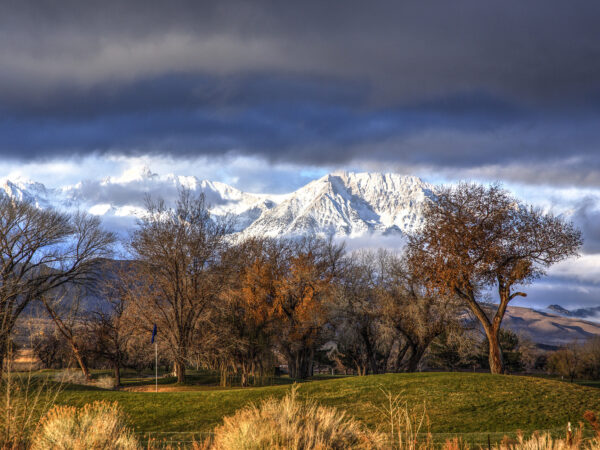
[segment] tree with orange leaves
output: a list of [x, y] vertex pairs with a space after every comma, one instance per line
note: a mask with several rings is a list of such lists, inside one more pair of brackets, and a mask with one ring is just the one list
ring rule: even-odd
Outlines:
[[315, 352], [323, 342], [324, 327], [328, 320], [327, 313], [327, 305], [335, 275], [336, 264], [341, 256], [343, 250], [331, 242], [307, 240], [291, 244], [292, 252], [285, 275], [275, 281], [276, 294], [274, 300], [274, 315], [277, 328], [276, 334], [279, 348], [287, 360], [290, 377], [303, 379], [312, 375]]
[[[427, 205], [424, 212], [425, 224], [422, 230], [409, 238], [408, 251], [410, 264], [417, 276], [436, 290], [457, 296], [471, 311], [479, 321], [489, 341], [489, 365], [492, 373], [502, 373], [504, 368], [499, 341], [501, 324], [509, 302], [518, 296], [527, 296], [515, 288], [529, 283], [544, 274], [548, 267], [571, 256], [576, 256], [582, 243], [581, 233], [561, 218], [540, 211], [524, 205], [497, 184], [489, 187], [476, 184], [462, 183], [455, 187], [442, 189], [437, 192], [436, 199]], [[486, 292], [496, 290], [499, 302], [496, 308], [482, 301]]]
[[274, 316], [275, 281], [280, 275], [283, 268], [280, 262], [284, 248], [276, 241], [261, 239], [250, 239], [230, 249], [226, 256], [228, 266], [232, 268], [229, 287], [225, 292], [219, 308], [215, 333], [219, 335], [218, 350], [228, 359], [229, 367], [233, 367], [240, 372], [242, 386], [249, 384], [251, 377], [255, 383], [268, 373], [274, 359], [272, 349], [272, 323]]

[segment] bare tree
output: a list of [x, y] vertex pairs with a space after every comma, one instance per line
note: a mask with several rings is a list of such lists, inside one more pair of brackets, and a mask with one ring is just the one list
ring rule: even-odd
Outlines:
[[87, 338], [85, 334], [84, 319], [81, 314], [80, 308], [81, 292], [79, 289], [75, 288], [68, 289], [63, 286], [41, 296], [40, 299], [52, 321], [54, 322], [56, 329], [63, 337], [66, 341], [73, 355], [83, 374], [87, 380], [91, 380], [91, 374], [86, 360]]
[[[492, 373], [502, 373], [504, 368], [499, 341], [499, 334], [503, 317], [509, 302], [517, 296], [527, 296], [524, 292], [515, 290], [516, 286], [529, 283], [544, 274], [546, 268], [566, 258], [577, 255], [582, 242], [580, 232], [561, 218], [523, 205], [498, 185], [487, 187], [475, 184], [462, 183], [455, 187], [442, 189], [437, 193], [435, 201], [429, 202], [424, 211], [425, 225], [420, 232], [409, 237], [408, 248], [412, 266], [418, 268], [418, 275], [436, 289], [446, 291], [459, 297], [471, 310], [483, 327], [489, 343], [489, 364]], [[482, 304], [482, 291], [494, 287], [498, 291], [499, 303], [495, 313], [488, 315]]]
[[115, 239], [113, 235], [101, 229], [99, 220], [83, 214], [68, 215], [51, 210], [41, 210], [30, 204], [14, 200], [4, 196], [0, 198], [0, 367], [1, 369], [7, 343], [18, 317], [30, 303], [67, 284], [83, 286], [93, 282], [97, 269], [96, 260], [109, 254]]
[[121, 370], [127, 359], [127, 350], [136, 330], [135, 324], [136, 318], [132, 310], [128, 305], [127, 287], [124, 282], [128, 278], [123, 275], [129, 265], [125, 263], [116, 273], [117, 277], [107, 278], [101, 289], [103, 301], [92, 310], [86, 322], [86, 334], [89, 338], [88, 346], [95, 355], [109, 362], [114, 372], [115, 386], [121, 386]]
[[550, 354], [547, 364], [549, 372], [563, 376], [567, 376], [571, 382], [582, 373], [584, 366], [584, 359], [583, 348], [581, 344], [577, 342], [572, 342], [562, 348]]
[[185, 382], [185, 369], [190, 350], [197, 336], [199, 327], [209, 308], [217, 299], [225, 283], [226, 275], [220, 266], [220, 256], [226, 245], [225, 237], [229, 229], [228, 223], [212, 220], [203, 195], [194, 198], [188, 190], [181, 190], [175, 209], [167, 207], [162, 199], [155, 201], [147, 197], [145, 217], [140, 221], [131, 241], [130, 248], [136, 262], [131, 271], [133, 278], [128, 283], [129, 288], [128, 299], [139, 315], [149, 333], [154, 323], [158, 326], [160, 338], [167, 341], [178, 381]]
[[438, 289], [428, 289], [421, 279], [417, 276], [406, 258], [383, 252], [379, 256], [380, 261], [381, 273], [386, 274], [381, 281], [380, 294], [383, 298], [382, 303], [384, 320], [404, 341], [403, 351], [398, 352], [398, 359], [395, 365], [397, 369], [401, 368], [409, 372], [416, 371], [430, 344], [440, 335], [450, 330], [458, 324], [461, 310], [455, 296]]
[[359, 375], [376, 374], [385, 371], [393, 344], [389, 331], [386, 327], [383, 298], [380, 294], [381, 280], [386, 274], [377, 269], [378, 255], [372, 252], [361, 251], [352, 253], [345, 261], [343, 273], [335, 287], [330, 315], [336, 329], [335, 338], [337, 349], [335, 356], [344, 366], [353, 365]]
[[600, 379], [600, 336], [596, 335], [597, 336], [590, 337], [584, 345], [583, 351], [585, 360], [584, 363], [586, 375], [593, 379]]
[[43, 367], [55, 369], [67, 366], [69, 361], [72, 357], [70, 350], [66, 341], [55, 329], [50, 330], [42, 329], [33, 336], [32, 343], [34, 353], [41, 362]]

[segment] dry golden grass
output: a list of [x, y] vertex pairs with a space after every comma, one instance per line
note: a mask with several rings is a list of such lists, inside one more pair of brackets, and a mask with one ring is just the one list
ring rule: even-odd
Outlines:
[[432, 438], [428, 429], [425, 433], [424, 427], [429, 426], [429, 419], [426, 412], [425, 403], [422, 408], [414, 407], [410, 407], [400, 394], [395, 395], [382, 387], [380, 389], [385, 395], [385, 402], [380, 406], [374, 405], [374, 408], [382, 414], [385, 423], [389, 424], [388, 443], [391, 448], [407, 450], [423, 450], [433, 448]]
[[564, 439], [554, 438], [548, 433], [534, 433], [529, 439], [525, 439], [521, 433], [516, 440], [506, 440], [499, 445], [491, 447], [495, 450], [596, 450], [600, 449], [600, 442], [596, 439], [589, 441], [583, 441], [582, 436], [581, 429]]
[[125, 421], [116, 403], [96, 402], [85, 405], [82, 409], [68, 406], [56, 406], [41, 420], [40, 425], [32, 440], [31, 450], [69, 450], [92, 449], [136, 450], [141, 448], [139, 443], [135, 436], [125, 425]]
[[214, 437], [207, 447], [213, 450], [288, 449], [293, 450], [326, 449], [376, 449], [385, 448], [385, 435], [369, 431], [360, 423], [334, 408], [320, 406], [312, 401], [299, 401], [297, 397], [297, 386], [281, 400], [271, 398], [264, 400], [258, 405], [251, 405], [240, 410], [232, 416], [224, 418], [224, 424], [215, 429]]
[[39, 377], [33, 378], [31, 372], [22, 375], [15, 375], [8, 370], [0, 374], [0, 449], [17, 449], [26, 448], [31, 434], [35, 431], [41, 417], [54, 405], [62, 387], [61, 385], [49, 382], [48, 377]]

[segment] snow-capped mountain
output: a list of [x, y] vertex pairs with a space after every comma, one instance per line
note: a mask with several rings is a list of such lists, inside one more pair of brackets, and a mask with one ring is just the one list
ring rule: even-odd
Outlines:
[[556, 304], [551, 304], [547, 308], [550, 312], [564, 317], [571, 317], [589, 320], [596, 320], [600, 319], [600, 306], [593, 306], [585, 308], [566, 309], [560, 305]]
[[300, 235], [315, 233], [323, 233], [329, 235], [356, 237], [371, 233], [387, 234], [412, 231], [423, 222], [421, 211], [425, 199], [431, 197], [433, 188], [416, 177], [391, 174], [341, 172], [327, 175], [310, 183], [294, 192], [286, 199], [274, 207], [264, 212], [260, 217], [244, 230], [243, 235], [264, 236]]
[[50, 188], [29, 180], [4, 180], [0, 185], [0, 191], [14, 198], [31, 202], [41, 208], [52, 207], [59, 210], [83, 210], [102, 217], [108, 227], [117, 231], [124, 231], [132, 227], [136, 219], [144, 214], [144, 196], [163, 197], [167, 202], [174, 201], [180, 188], [185, 188], [195, 192], [203, 192], [214, 216], [232, 216], [239, 237], [256, 236], [274, 237], [319, 234], [354, 237], [372, 234], [402, 233], [412, 231], [422, 223], [422, 208], [425, 201], [433, 196], [433, 187], [416, 177], [393, 174], [340, 172], [324, 176], [287, 195], [276, 195], [247, 193], [223, 183], [198, 179], [194, 176], [158, 175], [145, 166], [125, 172], [120, 177], [108, 177], [101, 180], [86, 180], [73, 185]]

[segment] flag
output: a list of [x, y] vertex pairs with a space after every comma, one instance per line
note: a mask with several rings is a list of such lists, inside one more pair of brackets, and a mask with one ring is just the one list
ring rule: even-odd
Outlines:
[[153, 329], [152, 333], [151, 342], [152, 343], [154, 343], [155, 337], [157, 333], [157, 326], [155, 323]]

